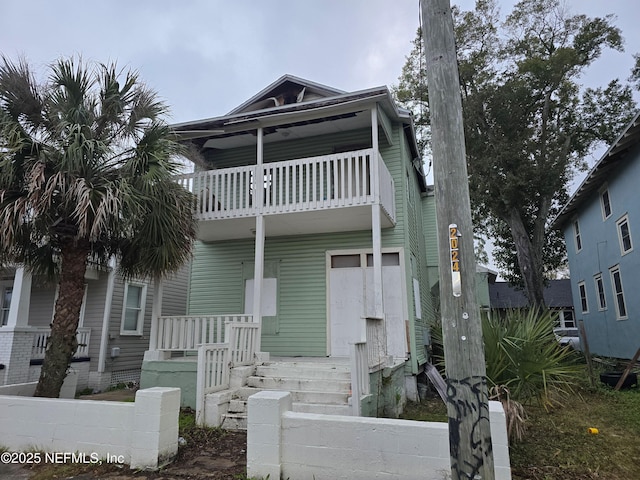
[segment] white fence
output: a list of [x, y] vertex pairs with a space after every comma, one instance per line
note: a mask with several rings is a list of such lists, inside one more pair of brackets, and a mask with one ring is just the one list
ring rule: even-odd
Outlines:
[[[248, 397], [247, 476], [259, 478], [289, 478], [299, 480], [369, 480], [373, 479], [396, 480], [440, 480], [450, 477], [449, 425], [443, 423], [346, 416], [311, 414], [291, 412], [292, 402], [290, 393], [278, 391], [263, 391]], [[495, 470], [495, 480], [511, 480], [511, 475], [505, 416], [500, 402], [490, 402], [489, 408]]]
[[150, 350], [178, 351], [196, 351], [199, 344], [206, 344], [221, 343], [225, 341], [225, 325], [237, 323], [248, 323], [253, 322], [253, 315], [222, 315], [210, 316], [162, 316], [157, 319], [157, 329], [151, 339]]
[[43, 452], [54, 452], [71, 454], [92, 461], [108, 458], [117, 463], [129, 464], [132, 469], [156, 469], [175, 457], [178, 446], [178, 419], [180, 403], [180, 389], [155, 387], [136, 392], [135, 403], [103, 401], [57, 399], [22, 397], [17, 402], [15, 396], [0, 396], [0, 436], [2, 446], [17, 452]]
[[258, 323], [238, 322], [227, 322], [225, 329], [225, 343], [203, 344], [198, 346], [198, 354], [196, 404], [196, 422], [203, 425], [205, 417], [205, 395], [229, 388], [230, 370], [232, 366], [250, 365], [254, 362], [258, 337], [260, 331]]
[[259, 212], [271, 214], [370, 204], [374, 203], [375, 195], [379, 193], [382, 206], [391, 219], [395, 222], [395, 193], [393, 179], [378, 152], [380, 183], [373, 185], [372, 176], [374, 149], [365, 149], [356, 151], [263, 164], [261, 169], [255, 165], [198, 172], [178, 177], [178, 182], [196, 195], [194, 210], [198, 219], [205, 220], [253, 216]]
[[[31, 359], [44, 359], [48, 340], [51, 334], [51, 328], [33, 327], [35, 331], [33, 338], [33, 343], [31, 355]], [[91, 334], [91, 329], [87, 327], [79, 327], [76, 336], [78, 344], [77, 350], [73, 356], [75, 358], [89, 357], [89, 345]]]

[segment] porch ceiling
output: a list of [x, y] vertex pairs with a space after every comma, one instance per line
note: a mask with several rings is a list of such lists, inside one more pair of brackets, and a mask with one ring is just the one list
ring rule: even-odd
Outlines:
[[[366, 230], [372, 230], [371, 206], [367, 205], [311, 211], [265, 215], [265, 231], [267, 237], [314, 234]], [[219, 219], [199, 222], [198, 239], [205, 242], [248, 238], [253, 238], [255, 231], [255, 217], [243, 217], [245, 218]], [[388, 228], [393, 226], [391, 220], [381, 211], [381, 228]]]

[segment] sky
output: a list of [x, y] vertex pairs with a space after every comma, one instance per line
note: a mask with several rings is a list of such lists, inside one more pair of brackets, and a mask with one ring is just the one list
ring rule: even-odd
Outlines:
[[[286, 73], [347, 91], [396, 84], [420, 21], [419, 0], [83, 0], [0, 0], [0, 53], [14, 60], [23, 55], [42, 79], [47, 66], [59, 57], [80, 54], [85, 59], [104, 63], [116, 61], [119, 66], [137, 70], [142, 80], [155, 90], [171, 109], [170, 123], [179, 123], [224, 115]], [[586, 86], [604, 86], [613, 78], [627, 79], [633, 64], [633, 53], [640, 53], [640, 2], [636, 0], [565, 0], [570, 12], [595, 17], [613, 14], [617, 16], [614, 24], [620, 28], [625, 38], [625, 52], [606, 51], [582, 79]], [[509, 14], [515, 0], [499, 0], [502, 15]], [[473, 8], [474, 0], [452, 1], [465, 11]], [[604, 152], [602, 147], [587, 160], [592, 166]], [[581, 175], [574, 182], [574, 189], [585, 175]]]
[[[73, 0], [0, 0], [0, 53], [15, 60], [21, 55], [39, 72], [45, 72], [47, 65], [62, 56], [81, 54], [84, 59], [102, 62], [116, 61], [119, 66], [138, 70], [141, 78], [159, 94], [171, 108], [171, 124], [223, 115], [286, 73], [347, 91], [396, 84], [419, 23], [419, 0], [126, 0]], [[606, 84], [613, 77], [627, 78], [633, 63], [632, 54], [640, 52], [640, 30], [636, 27], [640, 14], [640, 3], [636, 0], [568, 0], [571, 12], [597, 16], [614, 13], [626, 39], [627, 53], [608, 52], [591, 70], [584, 82], [594, 86]], [[500, 0], [501, 10], [504, 15], [512, 9], [513, 0]], [[464, 10], [473, 8], [473, 0], [460, 0], [456, 3]]]

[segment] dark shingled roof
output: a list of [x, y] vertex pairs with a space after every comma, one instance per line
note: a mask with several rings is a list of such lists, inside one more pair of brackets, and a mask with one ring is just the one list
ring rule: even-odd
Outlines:
[[[490, 307], [498, 309], [521, 308], [530, 306], [525, 294], [523, 290], [518, 290], [511, 284], [507, 282], [496, 282], [489, 284]], [[573, 303], [570, 280], [568, 279], [551, 280], [545, 289], [544, 296], [547, 307], [554, 308], [564, 308], [573, 307]]]

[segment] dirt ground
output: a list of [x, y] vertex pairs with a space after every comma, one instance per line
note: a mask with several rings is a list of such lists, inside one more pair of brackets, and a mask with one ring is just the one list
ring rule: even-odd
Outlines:
[[15, 477], [33, 480], [58, 479], [90, 480], [95, 479], [128, 480], [202, 480], [206, 479], [225, 480], [237, 480], [245, 478], [246, 468], [246, 432], [234, 432], [214, 430], [203, 433], [195, 433], [187, 439], [187, 445], [180, 447], [177, 458], [170, 464], [157, 472], [138, 472], [130, 470], [128, 466], [102, 465], [94, 467], [82, 466], [72, 466], [68, 469], [59, 467], [39, 466], [32, 468], [29, 477]]

